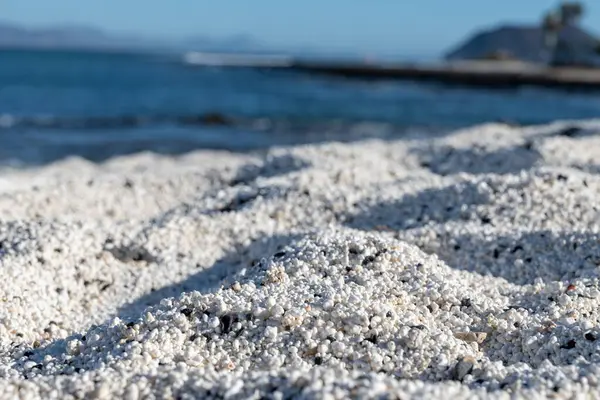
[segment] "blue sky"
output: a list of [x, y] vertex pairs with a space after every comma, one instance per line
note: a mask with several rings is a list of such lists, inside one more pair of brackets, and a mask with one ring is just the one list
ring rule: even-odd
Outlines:
[[[474, 29], [504, 22], [538, 22], [542, 12], [558, 3], [552, 0], [296, 0], [33, 0], [0, 0], [0, 19], [35, 26], [73, 23], [93, 26], [119, 32], [138, 33], [155, 37], [174, 38], [192, 35], [208, 35], [218, 37], [240, 34], [247, 34], [270, 45], [285, 46], [305, 46], [324, 49], [333, 48], [378, 53], [435, 54], [454, 44]], [[600, 3], [593, 7], [594, 0], [584, 1], [589, 11], [583, 25], [600, 28]]]

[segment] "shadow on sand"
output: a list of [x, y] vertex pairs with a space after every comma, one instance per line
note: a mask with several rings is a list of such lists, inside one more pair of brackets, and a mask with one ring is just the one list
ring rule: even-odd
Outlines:
[[163, 299], [167, 298], [178, 297], [184, 292], [197, 291], [204, 293], [212, 292], [220, 288], [222, 284], [232, 284], [231, 278], [245, 268], [249, 267], [263, 259], [271, 256], [275, 253], [294, 241], [299, 239], [301, 235], [276, 235], [274, 236], [263, 236], [253, 241], [247, 246], [238, 245], [218, 260], [210, 267], [203, 270], [181, 282], [160, 288], [147, 294], [120, 308], [116, 314], [121, 318], [127, 320], [138, 317], [145, 308], [158, 304]]
[[[265, 258], [269, 258], [288, 245], [299, 239], [302, 235], [277, 235], [271, 236], [265, 235], [254, 240], [247, 246], [238, 245], [211, 266], [180, 282], [172, 284], [146, 294], [117, 310], [116, 315], [123, 320], [134, 322], [139, 318], [143, 310], [148, 307], [157, 305], [165, 298], [177, 298], [184, 292], [196, 291], [207, 293], [217, 290], [223, 285], [228, 285], [234, 282], [233, 277], [245, 268], [249, 267]], [[77, 334], [64, 339], [56, 340], [38, 348], [19, 346], [13, 349], [12, 354], [18, 366], [31, 361], [37, 362], [39, 367], [35, 367], [30, 370], [39, 374], [44, 357], [49, 354], [53, 355], [68, 354], [67, 347], [68, 342], [74, 339], [85, 341], [84, 337], [91, 334], [97, 327], [93, 325], [84, 335]], [[97, 364], [92, 368], [84, 364], [84, 360], [79, 358], [72, 359], [63, 370], [53, 371], [52, 375], [68, 375], [81, 372], [86, 369], [93, 369], [100, 368], [103, 363], [108, 363], [121, 357], [124, 347], [115, 343], [118, 348], [99, 359]], [[111, 318], [103, 324], [110, 325]], [[28, 372], [24, 372], [25, 377], [29, 377]]]
[[311, 164], [307, 161], [292, 155], [293, 154], [283, 154], [285, 155], [272, 156], [267, 155], [261, 163], [257, 164], [248, 164], [239, 168], [235, 176], [230, 183], [231, 185], [248, 184], [260, 177], [266, 178], [270, 178], [300, 171], [311, 166]]
[[528, 142], [521, 146], [512, 147], [491, 151], [475, 147], [466, 149], [457, 149], [449, 146], [439, 147], [437, 148], [433, 147], [427, 150], [419, 150], [418, 153], [422, 166], [439, 175], [451, 175], [460, 173], [481, 174], [493, 173], [494, 174], [512, 174], [532, 168], [541, 158], [541, 154], [535, 149], [532, 143]]
[[[427, 189], [414, 194], [408, 194], [397, 200], [376, 204], [355, 214], [347, 214], [342, 216], [345, 225], [360, 230], [373, 230], [380, 226], [395, 230], [403, 230], [421, 227], [429, 223], [442, 223], [454, 220], [468, 220], [478, 217], [476, 206], [490, 203], [490, 194], [484, 192], [480, 186], [470, 182], [465, 182], [440, 188]], [[484, 221], [486, 217], [480, 216]]]
[[441, 241], [435, 253], [450, 266], [454, 268], [503, 278], [510, 282], [521, 285], [533, 284], [537, 278], [547, 283], [555, 281], [569, 282], [578, 278], [599, 278], [598, 268], [600, 261], [600, 235], [582, 232], [569, 232], [535, 231], [512, 236], [499, 236], [465, 235], [437, 238]]

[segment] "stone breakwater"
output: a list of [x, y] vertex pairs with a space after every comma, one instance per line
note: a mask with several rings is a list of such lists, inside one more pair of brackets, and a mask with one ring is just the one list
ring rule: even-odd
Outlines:
[[98, 165], [74, 158], [33, 170], [4, 170], [0, 175], [0, 301], [0, 398], [327, 398], [492, 398], [571, 398], [576, 394], [598, 397], [600, 329], [600, 121], [587, 121], [523, 128], [491, 124], [429, 138], [276, 148], [261, 156], [202, 151], [176, 158], [144, 154], [114, 159]]

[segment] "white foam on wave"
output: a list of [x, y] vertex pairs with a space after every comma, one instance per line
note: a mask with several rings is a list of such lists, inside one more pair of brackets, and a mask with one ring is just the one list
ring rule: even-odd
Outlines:
[[184, 63], [192, 65], [218, 67], [268, 67], [272, 68], [277, 67], [290, 67], [293, 63], [293, 58], [286, 56], [271, 55], [233, 54], [214, 53], [192, 52], [188, 52], [183, 55]]

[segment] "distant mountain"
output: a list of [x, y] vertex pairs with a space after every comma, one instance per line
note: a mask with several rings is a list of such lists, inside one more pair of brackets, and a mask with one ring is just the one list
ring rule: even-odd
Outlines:
[[[461, 44], [447, 53], [444, 57], [449, 60], [464, 60], [483, 59], [495, 53], [502, 52], [520, 60], [534, 62], [545, 62], [549, 54], [544, 46], [544, 33], [540, 26], [515, 26], [505, 25], [493, 29], [478, 32]], [[594, 35], [578, 27], [568, 26], [560, 32], [560, 41], [573, 51], [584, 53], [591, 53], [597, 47], [598, 41]]]
[[[218, 38], [209, 36], [198, 35], [178, 40], [162, 40], [141, 36], [117, 34], [86, 26], [69, 25], [46, 27], [27, 27], [12, 23], [0, 21], [0, 49], [36, 49], [79, 50], [140, 52], [169, 52], [179, 53], [191, 51], [227, 53], [275, 54], [314, 59], [352, 60], [364, 58], [368, 55], [348, 49], [320, 47], [316, 48], [310, 46], [284, 47], [271, 46], [258, 41], [251, 36], [242, 34]], [[389, 55], [385, 57], [380, 54], [369, 54], [368, 57], [374, 57], [378, 59], [401, 59], [400, 55]]]
[[212, 52], [219, 53], [233, 53], [252, 54], [259, 55], [263, 54], [274, 55], [284, 55], [307, 58], [325, 58], [330, 57], [338, 59], [341, 58], [350, 58], [355, 59], [361, 55], [357, 52], [334, 50], [336, 49], [317, 49], [305, 46], [287, 47], [281, 47], [265, 44], [248, 35], [235, 35], [222, 38], [217, 38], [206, 36], [197, 36], [186, 39], [178, 43], [190, 51]]
[[218, 39], [214, 38], [199, 36], [177, 41], [168, 41], [138, 36], [113, 34], [100, 29], [73, 25], [38, 28], [31, 28], [4, 22], [0, 22], [0, 48], [51, 49], [115, 50], [171, 50], [182, 51], [189, 50], [235, 52], [259, 51], [265, 47], [248, 36], [240, 35]]
[[145, 48], [156, 45], [158, 43], [146, 39], [129, 36], [124, 36], [110, 35], [99, 29], [76, 26], [61, 26], [42, 28], [29, 28], [14, 24], [0, 22], [0, 48], [25, 48], [48, 49], [124, 49]]

